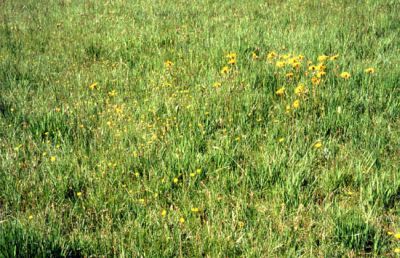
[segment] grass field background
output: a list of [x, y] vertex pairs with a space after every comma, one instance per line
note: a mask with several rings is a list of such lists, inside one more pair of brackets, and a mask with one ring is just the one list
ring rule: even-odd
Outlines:
[[254, 0], [222, 1], [38, 1], [2, 0], [0, 8], [0, 257], [98, 256], [197, 257], [355, 257], [364, 255], [394, 257], [400, 253], [400, 21], [400, 2], [387, 0], [344, 1], [258, 1]]

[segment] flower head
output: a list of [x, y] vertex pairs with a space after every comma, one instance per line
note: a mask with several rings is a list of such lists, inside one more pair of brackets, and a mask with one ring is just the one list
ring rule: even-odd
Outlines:
[[351, 77], [350, 73], [346, 72], [342, 72], [340, 75], [341, 78], [345, 79], [349, 79]]
[[308, 90], [307, 89], [304, 84], [300, 83], [299, 83], [297, 87], [294, 89], [294, 93], [298, 96], [300, 96], [306, 94]]
[[275, 93], [276, 95], [280, 96], [284, 96], [285, 94], [285, 87], [282, 87], [278, 89]]
[[164, 63], [164, 65], [167, 69], [172, 68], [173, 64], [174, 65], [172, 61], [168, 60], [167, 59]]
[[277, 61], [276, 63], [276, 67], [281, 68], [285, 66], [285, 62], [283, 61]]
[[93, 83], [90, 85], [89, 84], [89, 89], [92, 90], [98, 89], [97, 88], [98, 83], [96, 82], [95, 82]]
[[319, 140], [312, 146], [317, 149], [318, 149], [322, 147], [323, 145], [321, 141]]
[[299, 100], [295, 100], [292, 104], [292, 106], [294, 109], [298, 109], [300, 106], [300, 101]]
[[372, 74], [375, 73], [375, 69], [371, 67], [364, 70], [364, 72], [368, 74]]
[[318, 61], [321, 62], [323, 62], [327, 60], [327, 59], [330, 57], [325, 55], [321, 55], [318, 57]]
[[229, 71], [229, 67], [228, 66], [224, 66], [221, 70], [221, 74], [227, 74]]

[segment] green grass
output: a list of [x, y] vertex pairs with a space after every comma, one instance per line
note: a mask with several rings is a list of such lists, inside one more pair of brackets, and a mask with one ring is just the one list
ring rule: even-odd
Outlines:
[[[359, 256], [394, 257], [400, 242], [393, 236], [400, 231], [400, 66], [400, 3], [391, 0], [341, 1], [277, 1], [69, 1], [4, 1], [0, 4], [0, 257], [79, 257], [83, 256], [212, 257], [352, 257]], [[322, 54], [330, 57], [339, 54], [337, 60], [324, 61], [326, 74], [318, 86], [311, 83], [312, 72], [307, 69]], [[276, 61], [285, 60], [284, 54], [305, 56], [298, 70], [286, 64], [283, 68], [276, 67]], [[298, 96], [293, 92], [298, 83], [304, 83], [308, 92]], [[232, 52], [237, 54], [236, 65], [228, 65], [226, 55]], [[352, 75], [348, 80], [339, 77], [344, 70]], [[275, 91], [284, 86], [287, 92], [279, 97]], [[226, 65], [230, 70], [225, 76], [219, 71]], [[376, 70], [372, 75], [364, 72], [369, 66]], [[271, 60], [266, 57], [274, 51], [279, 55]], [[292, 108], [296, 99], [300, 101], [300, 108]], [[292, 80], [285, 77], [288, 72], [294, 72]], [[174, 63], [169, 69], [165, 63], [168, 59]]]

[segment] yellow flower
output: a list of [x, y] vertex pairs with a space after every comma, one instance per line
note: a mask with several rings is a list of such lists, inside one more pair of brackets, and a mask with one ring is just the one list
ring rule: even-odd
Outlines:
[[400, 233], [397, 233], [393, 236], [397, 239], [400, 239]]
[[182, 225], [185, 221], [185, 220], [182, 216], [179, 220], [179, 221]]
[[258, 59], [258, 56], [256, 52], [252, 52], [252, 59], [254, 60]]
[[320, 72], [325, 70], [326, 68], [326, 66], [324, 64], [320, 63], [321, 64], [318, 64], [317, 68], [319, 72], [320, 70]]
[[89, 84], [89, 89], [92, 90], [97, 89], [97, 87], [98, 83], [96, 82], [92, 83], [90, 86]]
[[28, 219], [31, 220], [33, 219], [33, 215], [29, 215]]
[[267, 59], [271, 60], [272, 59], [276, 57], [277, 57], [277, 53], [273, 51], [271, 52], [269, 52], [267, 56]]
[[197, 174], [201, 174], [202, 171], [199, 167], [196, 171]]
[[222, 84], [219, 82], [214, 82], [213, 86], [214, 88], [218, 88], [221, 87]]
[[230, 52], [232, 53], [229, 53], [225, 56], [229, 59], [236, 59], [237, 55], [235, 52]]
[[291, 78], [295, 75], [291, 72], [290, 72], [285, 75], [287, 78]]
[[351, 77], [350, 73], [346, 72], [342, 72], [340, 75], [341, 78], [345, 79], [349, 79]]
[[167, 68], [171, 68], [173, 66], [173, 62], [169, 60], [167, 60], [164, 62], [164, 66]]
[[285, 87], [282, 87], [278, 89], [275, 93], [276, 95], [280, 96], [284, 96], [285, 92]]
[[291, 109], [291, 106], [290, 105], [286, 105], [285, 110], [286, 113], [289, 113]]
[[317, 85], [320, 84], [321, 81], [322, 80], [316, 77], [312, 77], [311, 80], [311, 81], [313, 85]]
[[233, 58], [229, 60], [228, 63], [228, 64], [233, 65], [237, 64], [236, 63], [236, 58]]
[[239, 227], [242, 228], [244, 227], [245, 223], [243, 221], [239, 221], [238, 224]]
[[329, 58], [330, 61], [333, 61], [338, 59], [339, 55], [337, 54], [338, 55], [334, 55]]
[[82, 195], [82, 193], [80, 192], [78, 192], [76, 193], [77, 197], [81, 197]]
[[320, 78], [326, 75], [326, 72], [324, 71], [319, 71], [316, 76], [319, 78]]
[[313, 71], [317, 70], [318, 69], [317, 66], [313, 65], [312, 65], [308, 67], [308, 70]]
[[388, 231], [387, 234], [390, 235], [394, 235], [394, 232], [390, 231]]
[[227, 74], [229, 71], [229, 67], [228, 66], [224, 66], [221, 70], [221, 74]]
[[177, 184], [179, 181], [179, 179], [178, 178], [174, 178], [173, 181], [173, 183]]
[[279, 141], [280, 143], [284, 141], [286, 139], [282, 137], [278, 139], [278, 143]]
[[111, 97], [113, 97], [117, 95], [116, 91], [114, 90], [113, 90], [109, 92], [108, 91], [108, 95]]
[[294, 109], [298, 109], [300, 106], [300, 101], [299, 100], [295, 100], [292, 104], [292, 106]]
[[276, 63], [276, 67], [281, 68], [285, 66], [285, 62], [283, 61], [277, 61]]
[[194, 172], [190, 173], [190, 177], [195, 177], [196, 173], [192, 173]]
[[294, 90], [294, 93], [298, 96], [299, 96], [303, 95], [307, 93], [307, 88], [303, 85], [305, 84], [300, 83]]
[[56, 161], [56, 157], [55, 156], [51, 156], [50, 159], [51, 162], [55, 162]]
[[300, 68], [301, 64], [300, 62], [294, 62], [293, 64], [292, 62], [292, 67], [297, 69]]
[[321, 141], [319, 140], [314, 144], [314, 148], [318, 149], [322, 147], [323, 145]]
[[164, 208], [161, 212], [161, 216], [164, 217], [167, 215], [167, 212]]
[[325, 55], [321, 55], [318, 57], [318, 61], [321, 62], [323, 62], [327, 60], [327, 59], [330, 57]]
[[199, 212], [199, 208], [195, 207], [194, 207], [190, 209], [192, 210], [191, 211], [195, 213]]
[[394, 251], [394, 253], [400, 253], [400, 248], [395, 248]]
[[369, 68], [368, 68], [364, 70], [366, 72], [364, 73], [371, 74], [375, 73], [375, 69], [371, 67]]

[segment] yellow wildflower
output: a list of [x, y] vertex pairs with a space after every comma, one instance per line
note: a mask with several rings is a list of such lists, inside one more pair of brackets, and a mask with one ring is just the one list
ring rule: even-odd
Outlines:
[[289, 113], [291, 109], [291, 106], [290, 105], [286, 105], [285, 110], [286, 113]]
[[76, 193], [77, 197], [81, 197], [82, 196], [82, 192], [78, 192]]
[[98, 83], [96, 82], [92, 83], [90, 86], [89, 84], [89, 89], [92, 90], [97, 89], [97, 87]]
[[283, 61], [277, 61], [276, 63], [276, 67], [281, 68], [285, 66], [285, 62]]
[[55, 156], [51, 156], [50, 159], [51, 162], [55, 162], [56, 161], [56, 157]]
[[323, 145], [321, 141], [319, 140], [314, 144], [314, 148], [318, 149], [322, 147]]
[[197, 174], [201, 174], [202, 171], [199, 167], [196, 171]]
[[368, 68], [364, 70], [366, 72], [364, 73], [371, 74], [375, 73], [375, 69], [371, 67], [369, 68]]
[[164, 217], [167, 215], [167, 212], [164, 208], [161, 212], [161, 216]]
[[312, 65], [308, 67], [308, 70], [313, 71], [317, 70], [317, 66], [313, 65]]
[[173, 180], [173, 183], [177, 184], [179, 181], [179, 179], [175, 177]]
[[166, 68], [170, 68], [174, 65], [172, 61], [168, 60], [167, 59], [164, 63], [164, 64]]
[[326, 66], [322, 63], [321, 63], [319, 64], [318, 64], [317, 68], [319, 72], [320, 70], [320, 72], [325, 70], [326, 68]]
[[291, 72], [290, 72], [285, 75], [287, 78], [291, 78], [295, 75]]
[[229, 67], [228, 66], [224, 66], [221, 70], [221, 74], [227, 74], [229, 71]]
[[238, 224], [239, 227], [242, 228], [244, 227], [245, 223], [243, 221], [239, 221]]
[[214, 88], [218, 88], [221, 87], [222, 84], [219, 82], [215, 82], [213, 85]]
[[191, 211], [195, 213], [199, 212], [199, 208], [195, 207], [193, 207], [192, 206]]
[[299, 96], [303, 95], [307, 93], [307, 89], [304, 84], [300, 83], [294, 90], [294, 93], [298, 96]]
[[393, 236], [397, 239], [400, 239], [400, 233], [397, 233]]
[[315, 75], [319, 78], [320, 78], [326, 75], [326, 72], [324, 71], [320, 71]]
[[282, 137], [278, 139], [278, 143], [279, 141], [280, 143], [284, 141], [286, 139]]
[[28, 219], [31, 220], [33, 219], [33, 215], [29, 215]]
[[186, 221], [185, 220], [182, 216], [179, 220], [180, 224], [182, 224]]
[[337, 54], [338, 55], [334, 55], [329, 58], [330, 61], [333, 61], [338, 59], [339, 55]]
[[230, 52], [232, 53], [229, 53], [225, 56], [229, 59], [236, 59], [237, 55], [235, 52]]
[[276, 57], [277, 57], [277, 56], [276, 52], [272, 51], [273, 52], [269, 52], [267, 56], [267, 59], [271, 60], [272, 59]]
[[300, 106], [300, 101], [299, 100], [295, 100], [292, 104], [292, 106], [294, 109], [298, 109]]
[[256, 52], [252, 52], [252, 59], [254, 60], [258, 59], [258, 56]]
[[275, 93], [276, 95], [280, 96], [284, 96], [285, 92], [285, 87], [282, 87], [278, 89]]
[[346, 72], [342, 72], [340, 75], [341, 78], [345, 79], [349, 79], [351, 77], [350, 73]]
[[108, 95], [111, 97], [113, 97], [117, 95], [116, 91], [114, 90], [113, 90], [109, 92], [108, 91]]
[[311, 81], [313, 85], [317, 85], [320, 84], [321, 81], [322, 80], [316, 77], [312, 77], [311, 80]]
[[394, 253], [400, 253], [400, 248], [395, 248], [394, 251]]
[[233, 65], [237, 64], [236, 63], [236, 58], [233, 58], [229, 60], [228, 63], [228, 64]]
[[327, 59], [330, 57], [325, 55], [321, 55], [318, 57], [318, 61], [321, 62], [323, 62], [327, 60]]

